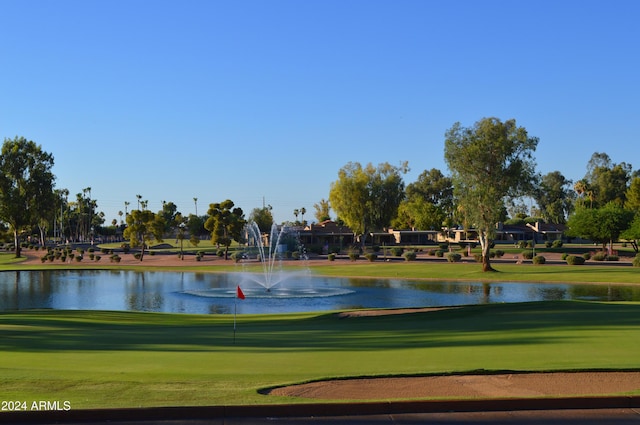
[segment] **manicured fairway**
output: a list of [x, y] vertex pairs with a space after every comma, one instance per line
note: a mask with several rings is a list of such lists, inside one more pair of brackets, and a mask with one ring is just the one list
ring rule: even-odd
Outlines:
[[239, 316], [237, 338], [233, 343], [233, 316], [71, 311], [33, 311], [0, 313], [1, 352], [0, 393], [3, 399], [28, 400], [67, 400], [75, 408], [273, 403], [292, 403], [298, 400], [262, 396], [256, 391], [265, 387], [333, 377], [443, 373], [479, 370], [525, 370], [640, 369], [640, 303], [543, 302], [539, 303], [488, 305], [393, 316], [350, 318], [340, 319], [334, 313]]

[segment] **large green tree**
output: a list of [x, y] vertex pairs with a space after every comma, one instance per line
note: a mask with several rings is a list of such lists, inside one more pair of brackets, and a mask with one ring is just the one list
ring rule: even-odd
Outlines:
[[453, 215], [453, 186], [451, 178], [444, 176], [440, 170], [434, 168], [421, 173], [417, 180], [406, 187], [406, 196], [399, 206], [398, 213], [392, 224], [395, 228], [410, 228], [416, 230], [425, 230], [434, 229], [440, 231], [446, 219], [451, 219]]
[[606, 248], [607, 243], [611, 244], [619, 238], [623, 232], [629, 228], [632, 222], [634, 214], [630, 211], [625, 209], [617, 202], [610, 202], [601, 208], [590, 208], [586, 206], [579, 206], [569, 218], [567, 223], [568, 229], [566, 233], [570, 236], [575, 236], [601, 243], [603, 250]]
[[533, 196], [540, 210], [541, 216], [546, 222], [558, 224], [565, 224], [568, 216], [572, 212], [575, 198], [575, 192], [573, 191], [572, 182], [563, 176], [559, 170], [543, 175], [533, 193]]
[[392, 225], [396, 228], [408, 228], [412, 230], [435, 230], [440, 231], [445, 220], [446, 216], [445, 212], [438, 206], [421, 197], [412, 197], [412, 198], [402, 201], [398, 209], [398, 216], [393, 220]]
[[314, 215], [318, 223], [331, 219], [330, 214], [331, 207], [329, 201], [323, 198], [319, 202], [314, 204], [314, 208], [315, 210]]
[[330, 203], [340, 219], [352, 229], [356, 238], [363, 244], [369, 231], [388, 227], [397, 214], [398, 208], [404, 196], [404, 184], [402, 176], [408, 171], [408, 163], [404, 162], [398, 166], [382, 163], [375, 167], [370, 163], [365, 167], [356, 162], [350, 162], [338, 171], [338, 180], [331, 184], [329, 199]]
[[54, 160], [52, 155], [42, 150], [41, 146], [22, 137], [16, 137], [12, 140], [5, 139], [1, 150], [0, 161], [0, 220], [8, 224], [14, 237], [15, 251], [15, 257], [21, 257], [20, 234], [25, 228], [36, 225], [50, 213], [51, 207], [54, 203], [54, 183], [55, 177], [52, 171]]
[[165, 225], [163, 218], [159, 215], [154, 213], [146, 208], [146, 201], [142, 201], [141, 209], [133, 210], [127, 215], [126, 220], [127, 226], [123, 233], [124, 238], [129, 239], [131, 247], [141, 247], [140, 261], [144, 259], [145, 250], [149, 241], [154, 240], [158, 242], [162, 242]]
[[620, 204], [624, 204], [629, 182], [632, 176], [632, 166], [624, 162], [617, 164], [613, 163], [610, 158], [606, 153], [595, 152], [588, 163], [586, 176], [575, 184], [575, 191], [581, 196], [581, 203], [587, 205], [592, 208], [600, 208], [612, 201]]
[[490, 247], [495, 236], [495, 229], [503, 211], [505, 198], [511, 198], [530, 193], [535, 173], [535, 164], [533, 155], [538, 143], [538, 138], [529, 136], [525, 128], [517, 126], [514, 119], [503, 122], [496, 118], [484, 118], [470, 127], [463, 127], [460, 123], [456, 123], [446, 132], [445, 145], [445, 160], [451, 172], [454, 185], [454, 193], [461, 211], [467, 220], [477, 231], [482, 250], [482, 271], [493, 271], [490, 262]]
[[249, 216], [249, 221], [254, 221], [262, 233], [269, 233], [274, 222], [271, 205], [267, 205], [260, 208], [254, 208]]
[[208, 212], [209, 217], [203, 226], [210, 231], [211, 237], [211, 242], [225, 247], [225, 260], [228, 259], [228, 253], [229, 247], [234, 240], [240, 242], [242, 235], [242, 231], [246, 223], [242, 209], [238, 207], [234, 208], [234, 203], [230, 200], [226, 200], [220, 203], [214, 203], [210, 204]]
[[637, 215], [640, 215], [640, 177], [634, 177], [631, 181], [626, 193], [625, 207], [630, 210], [635, 211]]

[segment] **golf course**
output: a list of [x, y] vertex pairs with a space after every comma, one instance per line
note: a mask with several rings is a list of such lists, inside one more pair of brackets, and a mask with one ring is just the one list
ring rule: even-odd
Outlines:
[[[75, 310], [41, 310], [7, 311], [0, 313], [2, 362], [0, 384], [3, 400], [56, 400], [68, 402], [73, 409], [130, 407], [310, 403], [310, 399], [262, 394], [270, 388], [321, 380], [360, 377], [380, 377], [568, 371], [640, 371], [640, 302], [555, 301], [505, 304], [475, 305], [458, 308], [426, 309], [405, 314], [369, 315], [341, 315], [337, 311], [265, 315], [238, 315], [235, 336], [233, 315], [207, 315]], [[478, 264], [351, 262], [310, 262], [311, 273], [332, 276], [486, 280], [629, 284], [640, 283], [640, 268], [616, 265], [569, 266], [565, 265], [496, 264], [497, 273], [482, 274]], [[34, 265], [16, 262], [9, 253], [0, 256], [0, 271], [32, 270], [61, 267], [55, 264]], [[164, 270], [228, 271], [223, 264], [168, 264]], [[94, 268], [127, 267], [148, 270], [151, 263], [140, 266], [92, 264]], [[626, 394], [640, 394], [640, 385]]]

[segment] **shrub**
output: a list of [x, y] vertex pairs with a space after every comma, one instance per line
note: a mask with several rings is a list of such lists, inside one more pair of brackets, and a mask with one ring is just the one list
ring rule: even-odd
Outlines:
[[568, 255], [566, 258], [566, 260], [567, 264], [572, 265], [582, 265], [586, 262], [585, 261], [584, 257], [572, 255]]
[[562, 253], [561, 258], [562, 260], [566, 260], [566, 259], [569, 254], [567, 253]]
[[502, 250], [495, 250], [495, 256], [498, 258], [500, 258], [504, 256], [505, 252]]
[[441, 258], [444, 257], [444, 253], [445, 251], [441, 249], [437, 249], [435, 253], [437, 257]]
[[225, 253], [224, 249], [219, 249], [216, 251], [216, 255], [221, 258], [224, 257]]
[[535, 242], [533, 240], [529, 240], [528, 242], [527, 240], [526, 247], [529, 248], [533, 248], [535, 246]]
[[417, 255], [415, 251], [407, 251], [404, 255], [405, 261], [415, 261], [417, 257]]
[[521, 255], [523, 259], [531, 259], [534, 257], [533, 252], [534, 251], [526, 250], [521, 252]]
[[202, 257], [200, 253], [197, 253], [196, 256], [196, 261], [201, 261]]
[[551, 248], [552, 246], [552, 242], [550, 241], [546, 241], [545, 243], [545, 247], [547, 248]]
[[473, 257], [474, 255], [474, 260], [479, 263], [483, 262], [482, 261], [482, 254], [474, 254]]
[[358, 252], [354, 251], [350, 251], [348, 254], [349, 257], [351, 261], [355, 261], [359, 259], [360, 254]]
[[331, 261], [335, 261], [336, 255], [335, 253], [331, 253], [329, 254], [328, 255], [328, 260]]
[[527, 245], [526, 241], [519, 241], [517, 245], [519, 247], [517, 248], [523, 249], [527, 247]]
[[562, 240], [558, 239], [553, 241], [552, 246], [554, 248], [560, 248], [564, 245], [563, 244]]
[[112, 254], [109, 261], [119, 263], [121, 259], [121, 257], [120, 256], [116, 254]]
[[462, 256], [461, 254], [453, 252], [451, 252], [447, 254], [447, 261], [452, 263], [457, 262], [458, 262], [461, 260]]
[[635, 267], [640, 267], [640, 254], [637, 254], [633, 260], [632, 264], [634, 268]]
[[134, 254], [134, 258], [137, 260], [141, 260], [140, 259], [142, 256], [143, 255], [139, 252], [137, 252]]
[[533, 264], [545, 264], [546, 260], [547, 259], [543, 256], [538, 255], [534, 257], [533, 258]]
[[402, 256], [404, 251], [405, 250], [401, 247], [395, 247], [391, 248], [392, 255], [397, 256]]
[[447, 243], [442, 243], [438, 244], [439, 249], [442, 250], [448, 250], [449, 246], [449, 244]]
[[[606, 261], [607, 259], [607, 254], [604, 252], [596, 252], [592, 257], [590, 256], [594, 261]], [[589, 260], [589, 258], [586, 258], [586, 257], [588, 254], [589, 253], [585, 254], [585, 260]]]
[[292, 252], [292, 258], [296, 260], [299, 260], [300, 258], [300, 252], [296, 251]]
[[83, 256], [81, 255], [77, 255], [76, 257], [75, 255], [75, 259], [77, 262], [81, 262], [83, 260]]
[[47, 261], [48, 260], [48, 256], [46, 255], [45, 255], [41, 257], [41, 262], [43, 263]]
[[619, 256], [617, 255], [611, 255], [607, 256], [607, 261], [619, 261]]
[[377, 259], [377, 254], [373, 253], [366, 253], [364, 256], [368, 261], [373, 262]]
[[101, 256], [99, 255], [95, 255], [95, 261], [97, 262], [101, 260]]
[[233, 261], [237, 263], [244, 257], [244, 253], [241, 251], [234, 251], [230, 256]]

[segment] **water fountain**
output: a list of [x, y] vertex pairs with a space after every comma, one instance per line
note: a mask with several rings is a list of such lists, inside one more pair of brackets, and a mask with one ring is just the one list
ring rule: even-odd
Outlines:
[[[295, 243], [295, 250], [301, 253], [300, 259], [306, 259], [306, 255], [299, 242], [289, 228], [272, 224], [267, 240], [263, 235], [257, 224], [253, 222], [249, 222], [246, 227], [247, 245], [244, 258], [239, 262], [243, 272], [237, 274], [236, 284], [241, 286], [242, 290], [248, 298], [267, 298], [271, 299], [284, 298], [307, 298], [328, 297], [351, 294], [354, 290], [346, 288], [337, 288], [332, 286], [313, 284], [314, 280], [310, 275], [309, 270], [303, 267], [292, 270], [283, 270], [281, 266], [285, 253]], [[188, 290], [183, 293], [208, 298], [230, 298], [236, 296], [235, 284], [233, 287], [212, 288], [207, 290]], [[253, 271], [257, 267], [261, 272]], [[260, 265], [252, 268], [251, 265]]]
[[274, 223], [271, 227], [268, 242], [268, 246], [265, 247], [264, 239], [258, 226], [255, 222], [251, 222], [246, 225], [248, 243], [256, 248], [258, 252], [257, 255], [262, 266], [263, 272], [260, 280], [256, 279], [255, 281], [265, 288], [267, 292], [270, 292], [272, 287], [281, 282], [282, 278], [274, 279], [279, 276], [275, 273], [281, 270], [276, 270], [275, 266], [282, 252], [281, 245], [281, 239], [286, 229], [283, 225], [278, 231], [278, 226]]

